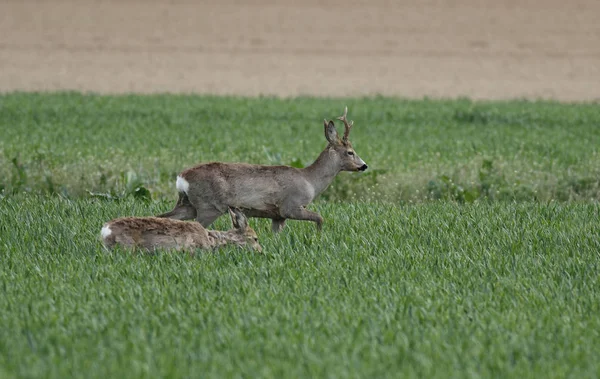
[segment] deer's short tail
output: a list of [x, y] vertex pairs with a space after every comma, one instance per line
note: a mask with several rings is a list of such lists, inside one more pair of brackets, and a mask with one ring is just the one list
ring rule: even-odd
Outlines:
[[109, 249], [113, 247], [114, 246], [116, 242], [115, 235], [113, 234], [109, 224], [105, 224], [102, 228], [101, 230], [101, 234], [102, 242], [104, 243], [105, 247]]
[[196, 209], [192, 206], [186, 193], [180, 190], [178, 200], [173, 210], [156, 216], [162, 218], [168, 218], [182, 220], [186, 220], [195, 219], [197, 214]]

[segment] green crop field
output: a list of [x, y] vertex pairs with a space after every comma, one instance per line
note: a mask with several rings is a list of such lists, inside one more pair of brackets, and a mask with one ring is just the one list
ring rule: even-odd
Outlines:
[[[600, 376], [600, 152], [600, 107], [596, 104], [563, 104], [551, 102], [474, 102], [467, 100], [407, 100], [388, 98], [322, 99], [237, 98], [172, 95], [136, 96], [102, 96], [71, 93], [39, 94], [19, 93], [0, 95], [0, 377], [274, 377], [553, 377], [594, 378]], [[317, 234], [313, 223], [290, 221], [283, 233], [272, 235], [268, 220], [250, 219], [263, 245], [264, 255], [233, 248], [190, 255], [164, 251], [153, 255], [104, 250], [98, 237], [102, 223], [122, 215], [152, 215], [171, 209], [177, 196], [173, 181], [180, 170], [203, 161], [216, 160], [306, 166], [324, 149], [323, 119], [339, 117], [345, 104], [355, 124], [350, 137], [358, 154], [370, 165], [365, 173], [341, 173], [333, 184], [311, 207], [325, 218], [323, 233]], [[229, 220], [223, 216], [212, 227], [228, 230]]]

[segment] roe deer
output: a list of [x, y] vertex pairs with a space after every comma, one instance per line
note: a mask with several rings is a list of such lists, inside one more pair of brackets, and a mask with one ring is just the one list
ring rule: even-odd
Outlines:
[[248, 225], [246, 217], [240, 210], [228, 208], [233, 223], [234, 229], [227, 231], [206, 230], [200, 223], [153, 217], [127, 217], [114, 219], [106, 223], [101, 230], [102, 239], [105, 246], [111, 248], [118, 244], [124, 247], [133, 248], [138, 247], [149, 251], [153, 251], [159, 248], [192, 251], [198, 248], [203, 249], [210, 249], [229, 244], [243, 246], [247, 245], [258, 252], [262, 251], [255, 231]]
[[340, 171], [365, 171], [368, 166], [355, 152], [348, 137], [353, 123], [346, 120], [347, 106], [342, 116], [337, 118], [345, 124], [345, 133], [341, 139], [338, 134], [333, 121], [324, 120], [324, 130], [328, 144], [313, 164], [305, 168], [296, 168], [288, 166], [272, 166], [241, 163], [232, 163], [212, 162], [199, 165], [181, 172], [177, 178], [176, 185], [179, 192], [179, 198], [174, 209], [157, 217], [185, 220], [194, 218], [206, 228], [230, 207], [240, 208], [248, 217], [272, 218], [272, 230], [277, 233], [283, 229], [286, 219], [314, 221], [319, 232], [322, 228], [323, 218], [317, 213], [304, 208], [327, 188]]

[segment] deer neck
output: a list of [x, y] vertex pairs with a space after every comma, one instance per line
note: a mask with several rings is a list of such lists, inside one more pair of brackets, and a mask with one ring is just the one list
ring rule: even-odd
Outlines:
[[327, 188], [341, 170], [336, 153], [329, 145], [311, 165], [305, 168], [306, 177], [311, 183], [315, 191], [315, 197]]
[[228, 231], [216, 231], [212, 230], [208, 232], [212, 247], [217, 248], [228, 244], [237, 242], [239, 239], [235, 233], [231, 233]]

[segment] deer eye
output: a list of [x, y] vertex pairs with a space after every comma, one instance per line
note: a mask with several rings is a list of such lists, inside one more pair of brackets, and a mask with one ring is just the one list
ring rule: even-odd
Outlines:
[[354, 152], [352, 151], [347, 151], [347, 155], [352, 156], [354, 155]]

